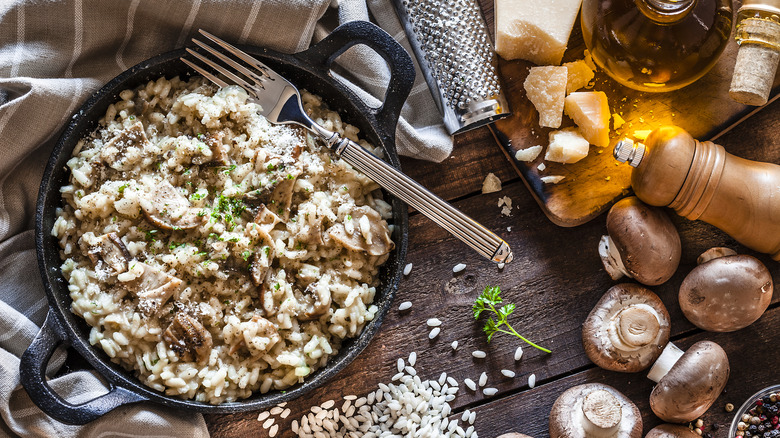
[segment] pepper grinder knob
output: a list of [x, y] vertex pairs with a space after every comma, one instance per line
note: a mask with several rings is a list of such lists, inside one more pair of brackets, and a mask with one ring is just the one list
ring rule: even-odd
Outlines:
[[664, 126], [651, 132], [644, 145], [627, 140], [619, 141], [614, 152], [616, 159], [634, 166], [630, 180], [636, 196], [649, 205], [670, 207], [680, 215], [691, 220], [702, 220], [719, 228], [744, 245], [757, 251], [770, 254], [774, 259], [780, 261], [780, 165], [746, 160], [727, 153], [723, 147], [708, 141], [698, 142], [687, 132], [676, 126]]
[[616, 145], [613, 154], [615, 159], [623, 163], [628, 162], [632, 167], [636, 167], [640, 164], [643, 157], [644, 157], [646, 146], [641, 143], [636, 143], [630, 139], [626, 138], [619, 141]]

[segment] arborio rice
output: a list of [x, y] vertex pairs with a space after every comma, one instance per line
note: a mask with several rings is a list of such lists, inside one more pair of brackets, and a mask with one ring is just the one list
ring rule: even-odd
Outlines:
[[[92, 326], [89, 340], [150, 387], [168, 394], [215, 404], [245, 398], [255, 391], [281, 390], [302, 381], [338, 351], [344, 338], [355, 337], [378, 310], [373, 302], [378, 270], [393, 248], [386, 219], [391, 217], [391, 207], [382, 200], [377, 185], [330, 154], [302, 129], [269, 124], [241, 88], [230, 87], [217, 91], [198, 77], [188, 81], [161, 78], [137, 89], [120, 92], [121, 101], [110, 106], [96, 133], [79, 143], [67, 164], [71, 171], [70, 184], [60, 189], [65, 202], [52, 231], [62, 247], [62, 271], [69, 284], [73, 312]], [[357, 142], [357, 128], [344, 123], [315, 96], [303, 92], [304, 107], [320, 124]]]

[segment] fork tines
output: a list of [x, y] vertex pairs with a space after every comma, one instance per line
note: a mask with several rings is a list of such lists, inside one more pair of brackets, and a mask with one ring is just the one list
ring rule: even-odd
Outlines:
[[[200, 33], [226, 51], [252, 67], [254, 71], [241, 64], [235, 59], [219, 51], [200, 40], [193, 38], [195, 44], [233, 69], [233, 71], [189, 48], [186, 49], [187, 53], [234, 83], [252, 92], [257, 88], [264, 89], [263, 81], [274, 79], [267, 73], [267, 67], [260, 61], [230, 44], [201, 29]], [[182, 56], [181, 60], [196, 71], [219, 86], [224, 87], [229, 84], [213, 74], [206, 68], [193, 62]], [[252, 84], [238, 75], [238, 73], [251, 80]]]

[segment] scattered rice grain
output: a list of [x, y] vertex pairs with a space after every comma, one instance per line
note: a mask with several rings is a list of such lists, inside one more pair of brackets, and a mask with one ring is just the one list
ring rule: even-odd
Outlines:
[[478, 383], [480, 387], [482, 387], [487, 383], [488, 377], [485, 371], [480, 375]]
[[534, 388], [536, 381], [536, 376], [535, 374], [531, 374], [528, 379], [528, 382], [529, 388]]
[[257, 418], [257, 421], [263, 421], [267, 419], [270, 415], [270, 412], [266, 411], [264, 411], [259, 414]]
[[331, 409], [334, 405], [335, 407], [335, 400], [329, 400], [319, 405], [324, 409]]
[[276, 406], [270, 410], [270, 414], [273, 415], [279, 415], [282, 411], [283, 409], [280, 407]]
[[462, 271], [466, 268], [466, 264], [461, 263], [456, 265], [453, 268], [453, 273], [458, 273]]
[[464, 383], [470, 390], [475, 391], [476, 391], [477, 387], [476, 383], [472, 380], [468, 378], [466, 378], [465, 380], [464, 378]]
[[501, 372], [503, 375], [509, 378], [514, 378], [516, 374], [514, 371], [506, 369], [502, 369]]
[[411, 308], [412, 307], [412, 303], [409, 301], [405, 301], [400, 304], [398, 309], [400, 310], [398, 311], [405, 311]]
[[523, 350], [521, 346], [519, 346], [516, 350], [514, 356], [514, 360], [517, 361], [521, 360], [521, 359], [523, 355]]
[[440, 332], [440, 328], [438, 327], [434, 327], [430, 332], [428, 336], [431, 340], [436, 338], [439, 334]]
[[403, 275], [406, 276], [411, 272], [413, 265], [412, 263], [407, 263], [409, 264], [406, 264], [403, 271]]
[[413, 351], [414, 352], [411, 352], [408, 358], [408, 361], [411, 366], [415, 366], [417, 357], [417, 353]]
[[280, 415], [280, 418], [285, 419], [289, 416], [291, 412], [290, 408], [285, 408]]
[[265, 429], [267, 429], [269, 428], [274, 424], [275, 420], [274, 418], [269, 418], [263, 423], [262, 427]]
[[404, 360], [401, 358], [400, 357], [397, 361], [397, 368], [398, 372], [402, 372], [404, 370], [405, 366]]
[[498, 391], [496, 388], [484, 388], [482, 391], [485, 396], [491, 396], [495, 395]]
[[451, 346], [453, 350], [457, 350], [458, 346], [458, 342], [457, 340], [452, 342]]
[[486, 353], [484, 351], [476, 350], [472, 352], [472, 356], [476, 358], [484, 358], [486, 357]]
[[437, 318], [431, 318], [427, 320], [426, 324], [430, 327], [437, 327], [441, 325], [441, 321]]
[[279, 426], [276, 424], [272, 426], [269, 431], [269, 437], [273, 438], [274, 437], [275, 437], [278, 431]]

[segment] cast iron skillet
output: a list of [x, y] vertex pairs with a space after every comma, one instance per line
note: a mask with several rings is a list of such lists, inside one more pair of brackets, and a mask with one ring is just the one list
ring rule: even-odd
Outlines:
[[[179, 59], [185, 52], [181, 49], [144, 61], [118, 76], [91, 97], [73, 117], [53, 151], [44, 174], [38, 197], [36, 221], [36, 244], [39, 266], [50, 307], [43, 326], [21, 359], [21, 382], [35, 404], [55, 419], [70, 424], [85, 424], [122, 405], [144, 401], [152, 401], [166, 406], [206, 413], [228, 413], [260, 409], [296, 398], [323, 384], [346, 366], [367, 346], [388, 310], [399, 282], [407, 249], [408, 216], [405, 204], [391, 196], [394, 229], [392, 237], [396, 247], [380, 273], [380, 284], [374, 302], [379, 308], [376, 318], [365, 327], [359, 337], [345, 342], [339, 354], [331, 358], [326, 366], [309, 376], [304, 382], [284, 392], [274, 391], [264, 394], [256, 393], [249, 398], [237, 402], [214, 405], [168, 396], [144, 385], [128, 372], [112, 362], [102, 350], [93, 347], [88, 343], [89, 325], [70, 311], [71, 300], [60, 267], [59, 245], [50, 233], [56, 218], [55, 209], [62, 204], [59, 188], [67, 184], [68, 176], [65, 165], [78, 141], [95, 129], [97, 120], [105, 114], [108, 105], [118, 100], [119, 91], [136, 87], [158, 77], [190, 76], [192, 72]], [[319, 95], [333, 108], [338, 110], [346, 121], [359, 127], [362, 136], [374, 144], [383, 146], [390, 164], [400, 167], [395, 145], [395, 130], [401, 108], [412, 87], [415, 73], [411, 59], [401, 46], [384, 31], [368, 22], [352, 22], [339, 27], [328, 37], [306, 51], [291, 56], [260, 48], [242, 47], [298, 86]], [[377, 109], [370, 108], [329, 74], [331, 64], [337, 56], [355, 44], [365, 44], [381, 55], [388, 64], [391, 72], [389, 87], [381, 107]], [[54, 393], [46, 381], [45, 370], [55, 348], [61, 344], [70, 345], [92, 365], [109, 383], [110, 392], [86, 403], [73, 405]]]

